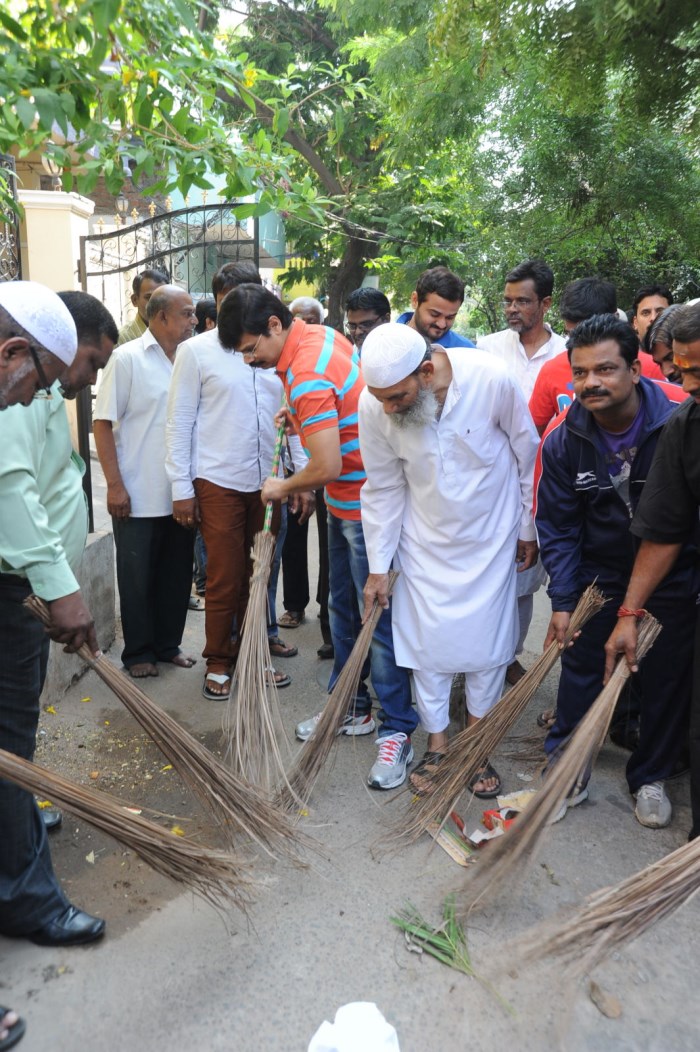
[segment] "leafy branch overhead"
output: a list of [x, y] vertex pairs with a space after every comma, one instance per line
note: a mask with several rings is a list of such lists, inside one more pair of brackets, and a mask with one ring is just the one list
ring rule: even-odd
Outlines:
[[[114, 194], [132, 174], [138, 186], [164, 191], [222, 184], [227, 197], [253, 196], [247, 215], [275, 209], [283, 215], [294, 260], [287, 280], [309, 280], [326, 300], [331, 324], [340, 324], [346, 296], [372, 269], [402, 307], [420, 269], [442, 262], [463, 274], [469, 285], [473, 328], [497, 327], [504, 274], [525, 256], [545, 256], [555, 271], [556, 289], [575, 277], [602, 273], [617, 284], [623, 305], [646, 280], [664, 280], [681, 299], [700, 293], [700, 218], [692, 204], [700, 192], [700, 167], [696, 137], [699, 98], [700, 14], [696, 0], [569, 0], [561, 4], [546, 0], [400, 0], [384, 5], [365, 0], [31, 0], [18, 15], [0, 11], [0, 151], [25, 155], [42, 146], [64, 170], [64, 186], [89, 193], [101, 174]], [[9, 207], [7, 189], [0, 186], [0, 206]]]
[[[290, 150], [262, 131], [251, 140], [241, 136], [240, 123], [218, 97], [223, 89], [231, 96], [245, 95], [246, 57], [228, 57], [214, 37], [197, 29], [195, 8], [184, 0], [103, 0], [99, 3], [80, 3], [73, 0], [31, 0], [16, 18], [0, 9], [0, 48], [4, 56], [0, 72], [0, 152], [15, 151], [20, 158], [43, 147], [63, 169], [63, 187], [89, 194], [102, 174], [110, 192], [117, 194], [132, 169], [134, 178], [153, 192], [177, 188], [186, 195], [193, 186], [212, 190], [212, 176], [223, 177], [228, 198], [260, 192], [259, 212], [285, 207], [319, 219], [323, 215], [321, 197], [314, 185], [297, 182], [290, 173]], [[8, 194], [0, 188], [0, 203], [7, 212]]]

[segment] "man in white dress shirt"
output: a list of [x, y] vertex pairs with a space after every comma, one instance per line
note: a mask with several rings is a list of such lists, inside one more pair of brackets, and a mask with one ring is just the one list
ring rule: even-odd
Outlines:
[[[238, 637], [232, 631], [234, 624], [240, 629], [246, 609], [252, 568], [250, 554], [255, 534], [262, 529], [265, 509], [260, 500], [261, 485], [270, 473], [276, 436], [274, 418], [283, 401], [283, 385], [273, 372], [250, 369], [240, 354], [223, 348], [216, 328], [187, 340], [178, 350], [168, 403], [166, 437], [166, 469], [172, 485], [174, 518], [186, 525], [198, 524], [207, 549], [207, 571], [204, 656], [207, 666], [202, 694], [210, 700], [225, 700], [229, 695], [232, 670], [238, 653]], [[212, 289], [219, 309], [226, 295], [240, 283], [262, 283], [258, 271], [250, 261], [227, 264], [213, 278]], [[297, 438], [290, 444], [297, 471], [308, 461]], [[278, 687], [290, 685], [291, 677], [271, 670]], [[276, 504], [273, 517], [273, 533], [279, 528], [280, 506]], [[304, 515], [310, 511], [311, 498], [304, 495]]]
[[174, 521], [171, 486], [165, 470], [165, 424], [168, 393], [177, 347], [192, 334], [197, 319], [190, 294], [175, 285], [162, 285], [154, 290], [147, 307], [149, 327], [141, 337], [123, 345], [107, 364], [96, 398], [93, 428], [98, 456], [107, 482], [107, 505], [113, 521], [124, 644], [121, 660], [134, 678], [158, 675], [157, 662], [163, 660], [188, 669], [195, 661], [180, 652], [191, 586], [193, 554], [193, 532]]
[[[541, 260], [525, 260], [507, 274], [503, 302], [507, 329], [477, 339], [477, 346], [502, 359], [529, 402], [539, 371], [545, 363], [565, 350], [565, 339], [553, 331], [544, 319], [551, 306], [554, 278], [551, 268]], [[539, 562], [528, 572], [521, 575], [517, 581], [519, 616], [519, 634], [516, 656], [522, 652], [532, 617], [534, 594], [547, 577]], [[507, 681], [514, 685], [526, 671], [516, 658], [507, 671]]]
[[[500, 697], [506, 671], [515, 651], [518, 633], [514, 561], [524, 572], [538, 556], [532, 514], [533, 473], [538, 439], [523, 396], [507, 368], [488, 354], [427, 346], [420, 334], [405, 325], [388, 323], [370, 332], [363, 345], [362, 366], [367, 387], [359, 402], [360, 445], [368, 480], [361, 490], [362, 522], [371, 571], [365, 590], [366, 616], [375, 597], [386, 607], [387, 575], [393, 563], [401, 572], [394, 591], [392, 623], [397, 664], [414, 669], [414, 684], [421, 721], [428, 734], [428, 752], [410, 779], [421, 790], [447, 746], [450, 690], [454, 674], [465, 670], [469, 726], [485, 715]], [[489, 763], [471, 786], [475, 794], [488, 798], [500, 791], [500, 779]]]

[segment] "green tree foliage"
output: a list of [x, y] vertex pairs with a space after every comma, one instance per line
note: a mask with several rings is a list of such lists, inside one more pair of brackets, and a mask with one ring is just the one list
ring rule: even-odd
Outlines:
[[[211, 188], [210, 174], [224, 176], [226, 194], [231, 198], [260, 191], [259, 212], [275, 207], [297, 208], [306, 215], [322, 216], [316, 187], [298, 185], [287, 175], [291, 149], [275, 148], [264, 132], [253, 141], [244, 141], [229, 108], [221, 100], [221, 93], [250, 103], [245, 90], [248, 74], [244, 56], [227, 57], [211, 33], [198, 29], [197, 8], [185, 0], [31, 0], [15, 15], [4, 5], [0, 10], [0, 152], [17, 151], [20, 157], [43, 146], [63, 169], [63, 185], [88, 194], [102, 174], [111, 193], [118, 193], [125, 179], [125, 156], [135, 164], [134, 177], [163, 192], [177, 186], [186, 195], [191, 187]], [[0, 206], [4, 212], [13, 205], [6, 187], [0, 185]]]
[[445, 223], [430, 252], [396, 242], [379, 254], [384, 284], [403, 290], [408, 275], [438, 259], [452, 265], [468, 280], [477, 308], [473, 319], [482, 329], [502, 326], [498, 311], [505, 272], [528, 255], [546, 258], [554, 268], [558, 287], [575, 277], [597, 273], [615, 280], [625, 305], [636, 287], [653, 278], [667, 281], [679, 296], [698, 295], [700, 227], [692, 205], [700, 185], [697, 149], [693, 134], [697, 109], [699, 10], [693, 3], [574, 1], [554, 4], [546, 0], [494, 0], [487, 3], [452, 0], [445, 6], [410, 0], [384, 6], [373, 18], [370, 0], [325, 0], [348, 25], [368, 27], [350, 46], [350, 53], [366, 59], [374, 88], [384, 101], [385, 163], [390, 171], [410, 157], [428, 159], [432, 185], [426, 200], [443, 203]]
[[[339, 324], [345, 297], [373, 267], [401, 306], [421, 269], [441, 261], [466, 278], [475, 304], [472, 321], [483, 329], [501, 325], [497, 307], [506, 271], [526, 256], [544, 256], [554, 268], [558, 284], [592, 272], [615, 280], [625, 304], [638, 285], [652, 278], [666, 280], [681, 297], [698, 293], [700, 226], [695, 207], [700, 180], [696, 139], [700, 21], [696, 0], [397, 0], [381, 6], [373, 0], [214, 0], [31, 0], [19, 15], [5, 1], [0, 13], [0, 151], [50, 149], [64, 170], [64, 183], [88, 193], [101, 173], [115, 194], [123, 183], [125, 153], [136, 164], [135, 177], [157, 189], [206, 187], [212, 174], [225, 176], [227, 195], [259, 194], [248, 213], [281, 210], [299, 262], [289, 276], [310, 278], [327, 297], [332, 324]], [[226, 6], [238, 10], [238, 25], [224, 34], [218, 18]]]

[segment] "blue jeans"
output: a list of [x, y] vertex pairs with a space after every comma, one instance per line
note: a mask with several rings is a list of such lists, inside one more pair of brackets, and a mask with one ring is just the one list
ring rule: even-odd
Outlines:
[[205, 544], [200, 530], [198, 528], [195, 533], [194, 548], [194, 571], [193, 578], [197, 593], [203, 595], [205, 594], [207, 570], [207, 553]]
[[[364, 605], [363, 588], [369, 574], [369, 568], [361, 522], [343, 519], [328, 513], [328, 528], [330, 592], [329, 608], [331, 632], [335, 655], [328, 689], [330, 693], [349, 657], [361, 627], [361, 618]], [[391, 628], [391, 611], [382, 612], [374, 633], [368, 660], [363, 668], [355, 702], [355, 711], [359, 714], [370, 713], [371, 701], [365, 680], [369, 674], [380, 705], [380, 737], [400, 731], [410, 735], [418, 725], [418, 716], [411, 703], [410, 681], [408, 671], [396, 665]]]
[[273, 639], [278, 633], [278, 627], [276, 615], [276, 597], [282, 552], [287, 531], [287, 504], [283, 502], [281, 506], [281, 519], [268, 586], [268, 637]]

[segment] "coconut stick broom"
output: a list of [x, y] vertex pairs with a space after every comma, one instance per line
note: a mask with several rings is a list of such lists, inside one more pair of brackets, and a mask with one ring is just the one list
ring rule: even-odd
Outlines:
[[[252, 552], [253, 568], [247, 607], [240, 633], [240, 646], [224, 720], [224, 729], [228, 739], [227, 757], [231, 762], [236, 773], [265, 792], [270, 792], [280, 779], [286, 780], [285, 765], [278, 743], [277, 728], [282, 726], [279, 710], [278, 693], [272, 670], [268, 636], [268, 582], [276, 545], [276, 538], [271, 531], [273, 504], [270, 500], [266, 507], [263, 529], [255, 535]], [[283, 425], [278, 431], [270, 477], [277, 475], [285, 429]]]
[[113, 796], [96, 790], [89, 790], [37, 765], [0, 749], [0, 777], [9, 780], [29, 792], [49, 797], [54, 802], [131, 849], [158, 873], [186, 886], [216, 907], [232, 903], [245, 912], [252, 901], [253, 882], [250, 877], [251, 865], [232, 854], [204, 848], [171, 832], [133, 812]]
[[[619, 695], [630, 674], [626, 660], [619, 660], [610, 679], [563, 748], [547, 775], [541, 788], [507, 833], [490, 845], [483, 865], [476, 868], [466, 885], [465, 912], [477, 903], [481, 897], [509, 880], [511, 889], [516, 881], [522, 877], [527, 865], [532, 859], [549, 826], [570, 794], [578, 792], [585, 783], [605, 738]], [[640, 623], [637, 652], [639, 661], [647, 653], [661, 630], [660, 623], [647, 613]]]
[[[383, 611], [376, 599], [371, 612], [359, 633], [352, 650], [329, 696], [313, 734], [304, 744], [287, 776], [288, 785], [281, 788], [278, 799], [286, 809], [293, 809], [299, 802], [306, 803], [337, 738], [340, 726], [356, 693], [362, 669], [369, 650], [376, 625]], [[391, 595], [399, 574], [395, 571], [389, 571], [388, 594]]]
[[654, 924], [673, 913], [700, 890], [700, 837], [614, 886], [602, 889], [587, 897], [583, 905], [569, 918], [553, 918], [531, 928], [508, 945], [508, 959], [535, 960], [551, 956], [570, 962], [577, 973], [588, 972], [603, 961], [612, 951], [638, 937]]
[[[404, 815], [389, 838], [394, 841], [411, 843], [418, 839], [434, 822], [443, 823], [454, 809], [463, 790], [483, 768], [488, 758], [518, 720], [546, 676], [559, 658], [561, 649], [558, 643], [552, 642], [528, 671], [477, 724], [458, 733], [448, 745], [445, 757], [430, 778], [426, 792], [414, 799], [408, 815]], [[565, 644], [570, 642], [574, 636], [603, 606], [605, 598], [598, 588], [591, 584], [583, 593], [571, 618]]]
[[[259, 790], [240, 779], [223, 763], [139, 688], [131, 678], [126, 677], [101, 654], [94, 656], [85, 643], [76, 652], [113, 691], [177, 771], [185, 783], [215, 819], [227, 842], [231, 843], [235, 834], [244, 834], [255, 842], [270, 856], [284, 855], [291, 858], [297, 858], [300, 838], [287, 817], [271, 804]], [[24, 601], [32, 613], [45, 625], [51, 624], [47, 605], [35, 595]]]

